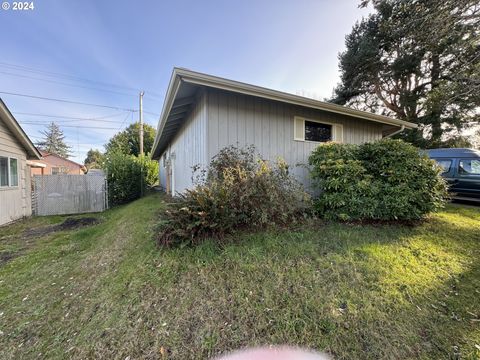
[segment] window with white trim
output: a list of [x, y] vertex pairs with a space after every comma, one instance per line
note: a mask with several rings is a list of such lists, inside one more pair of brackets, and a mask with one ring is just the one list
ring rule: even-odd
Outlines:
[[294, 119], [294, 140], [301, 141], [306, 141], [322, 143], [329, 142], [343, 142], [343, 125], [339, 124], [314, 120], [296, 116]]
[[0, 187], [18, 187], [18, 160], [15, 158], [4, 157], [0, 157]]

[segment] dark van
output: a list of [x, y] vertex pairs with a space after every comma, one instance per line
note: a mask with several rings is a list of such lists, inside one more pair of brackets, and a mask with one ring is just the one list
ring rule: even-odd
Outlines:
[[427, 150], [428, 156], [436, 161], [444, 170], [442, 175], [448, 182], [450, 186], [449, 189], [454, 199], [468, 200], [473, 201], [480, 201], [480, 151], [472, 149], [456, 148], [450, 148], [448, 149], [435, 149]]

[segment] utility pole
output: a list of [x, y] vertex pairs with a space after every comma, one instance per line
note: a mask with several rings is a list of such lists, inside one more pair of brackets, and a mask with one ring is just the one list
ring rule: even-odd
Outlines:
[[143, 121], [143, 99], [144, 91], [141, 91], [140, 93], [139, 104], [139, 120], [140, 124], [139, 135], [140, 139], [139, 140], [139, 151], [140, 155], [143, 155], [144, 154], [143, 145], [144, 141], [143, 140], [144, 136]]

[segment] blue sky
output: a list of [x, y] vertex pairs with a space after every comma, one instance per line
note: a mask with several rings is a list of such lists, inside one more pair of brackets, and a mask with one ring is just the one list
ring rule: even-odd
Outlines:
[[[358, 2], [350, 0], [214, 1], [180, 1], [34, 0], [34, 10], [26, 11], [0, 10], [0, 32], [2, 39], [0, 58], [0, 91], [17, 93], [106, 105], [123, 109], [138, 109], [138, 90], [145, 89], [144, 107], [147, 112], [144, 121], [156, 127], [164, 96], [173, 67], [177, 66], [288, 92], [322, 99], [330, 96], [339, 76], [337, 54], [344, 49], [344, 39], [354, 23], [367, 13], [367, 9], [357, 9]], [[72, 160], [83, 162], [87, 150], [92, 147], [103, 150], [103, 145], [113, 134], [138, 118], [138, 114], [120, 110], [41, 100], [2, 94], [0, 95], [32, 140], [38, 140], [44, 123], [54, 120], [61, 126], [73, 151]], [[41, 117], [21, 113], [56, 115], [66, 117], [95, 118], [104, 117], [102, 121]], [[88, 129], [84, 126], [105, 128]]]

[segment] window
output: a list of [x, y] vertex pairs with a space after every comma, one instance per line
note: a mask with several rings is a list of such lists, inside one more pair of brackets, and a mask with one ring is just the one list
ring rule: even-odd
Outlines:
[[14, 158], [0, 157], [0, 187], [14, 187], [18, 186], [18, 160]]
[[18, 163], [17, 159], [10, 158], [10, 186], [18, 186]]
[[448, 173], [450, 170], [452, 162], [452, 160], [448, 159], [432, 159], [436, 161], [439, 166], [443, 169], [443, 173]]
[[299, 141], [309, 141], [323, 143], [332, 141], [342, 143], [343, 141], [343, 125], [308, 119], [302, 117], [294, 116], [294, 140]]
[[58, 167], [52, 167], [51, 169], [51, 173], [52, 175], [56, 175], [60, 173], [60, 168]]
[[310, 141], [321, 142], [325, 142], [332, 141], [332, 125], [325, 124], [317, 122], [309, 121], [305, 120], [305, 140]]
[[9, 185], [8, 178], [8, 158], [4, 157], [0, 157], [0, 185], [1, 187], [5, 187]]
[[464, 175], [480, 175], [480, 159], [461, 159], [459, 165], [459, 174]]

